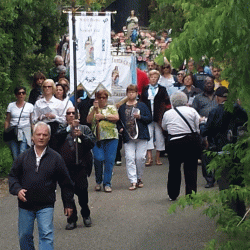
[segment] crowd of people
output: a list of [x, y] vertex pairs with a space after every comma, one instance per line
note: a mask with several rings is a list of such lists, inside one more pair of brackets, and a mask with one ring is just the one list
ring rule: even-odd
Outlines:
[[[162, 165], [161, 157], [167, 154], [169, 162], [169, 168], [167, 188], [170, 200], [176, 200], [180, 194], [181, 176], [181, 166], [184, 162], [185, 187], [187, 195], [197, 191], [197, 172], [198, 160], [202, 160], [203, 175], [207, 182], [205, 187], [209, 188], [214, 186], [214, 174], [207, 171], [207, 165], [211, 159], [201, 152], [205, 145], [207, 149], [215, 147], [217, 151], [221, 151], [223, 146], [228, 143], [226, 139], [227, 123], [237, 118], [237, 113], [230, 115], [226, 112], [223, 105], [227, 99], [228, 91], [228, 82], [220, 79], [220, 68], [216, 66], [205, 66], [200, 62], [196, 64], [192, 59], [178, 70], [174, 70], [167, 61], [161, 66], [155, 65], [150, 48], [152, 41], [161, 49], [165, 49], [170, 40], [164, 30], [159, 41], [154, 33], [139, 33], [142, 38], [140, 46], [132, 43], [124, 49], [128, 51], [143, 51], [148, 59], [143, 71], [137, 71], [138, 85], [128, 85], [126, 92], [127, 97], [118, 105], [108, 105], [109, 93], [104, 89], [97, 91], [94, 99], [90, 99], [82, 89], [78, 90], [77, 100], [69, 97], [69, 80], [68, 69], [65, 65], [65, 58], [59, 55], [54, 58], [55, 67], [48, 72], [47, 77], [40, 72], [34, 74], [33, 88], [26, 103], [26, 87], [16, 87], [14, 93], [17, 100], [9, 104], [4, 126], [6, 130], [12, 126], [18, 126], [16, 139], [8, 142], [14, 159], [14, 163], [10, 173], [10, 193], [18, 196], [19, 204], [19, 235], [21, 247], [30, 245], [30, 249], [34, 249], [33, 236], [33, 229], [34, 221], [37, 217], [39, 229], [39, 244], [42, 249], [53, 249], [53, 228], [52, 223], [56, 184], [57, 180], [62, 188], [62, 195], [67, 221], [66, 229], [71, 230], [77, 227], [77, 211], [73, 196], [77, 194], [84, 224], [88, 227], [92, 225], [88, 203], [88, 182], [87, 178], [91, 173], [93, 164], [95, 172], [95, 192], [103, 190], [107, 193], [112, 193], [112, 175], [117, 156], [120, 152], [122, 141], [124, 146], [127, 175], [130, 184], [128, 190], [133, 191], [144, 186], [143, 177], [145, 166]], [[113, 34], [114, 47], [118, 37], [120, 45], [124, 46], [125, 33]], [[242, 113], [237, 125], [242, 125], [247, 121], [247, 117], [238, 102], [237, 107]], [[154, 162], [152, 150], [156, 150]], [[131, 31], [131, 41], [135, 22]]]

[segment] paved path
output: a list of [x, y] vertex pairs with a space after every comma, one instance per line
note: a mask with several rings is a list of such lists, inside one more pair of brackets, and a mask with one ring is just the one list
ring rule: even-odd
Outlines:
[[[190, 206], [173, 214], [166, 213], [168, 209], [173, 202], [169, 202], [166, 190], [168, 167], [166, 158], [162, 158], [164, 165], [159, 166], [146, 167], [143, 180], [145, 184], [143, 188], [132, 191], [128, 191], [129, 183], [126, 174], [125, 165], [119, 166], [115, 166], [113, 178], [113, 192], [110, 194], [102, 192], [94, 192], [95, 183], [94, 178], [94, 173], [89, 179], [89, 191], [91, 214], [93, 222], [93, 226], [89, 228], [84, 227], [81, 217], [78, 223], [78, 228], [72, 231], [65, 231], [66, 219], [63, 214], [63, 209], [59, 189], [57, 196], [58, 201], [56, 202], [54, 219], [55, 233], [55, 250], [104, 250], [108, 249], [125, 250], [139, 250], [143, 249], [148, 250], [155, 249], [170, 250], [196, 250], [203, 249], [205, 243], [212, 239], [216, 236], [215, 231], [215, 223], [209, 218], [201, 214], [203, 209], [193, 210]], [[9, 250], [19, 249], [17, 234], [17, 202], [16, 197], [9, 195], [0, 199], [0, 249]], [[205, 182], [201, 173], [201, 167], [199, 167], [198, 176], [198, 191], [204, 190], [204, 186]], [[184, 194], [184, 184], [182, 180], [181, 196]], [[37, 246], [37, 229], [35, 235], [35, 242]]]

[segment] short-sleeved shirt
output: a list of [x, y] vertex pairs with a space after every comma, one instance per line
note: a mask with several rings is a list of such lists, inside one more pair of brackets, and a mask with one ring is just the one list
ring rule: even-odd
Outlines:
[[205, 92], [204, 92], [200, 94], [196, 95], [192, 104], [192, 107], [202, 116], [208, 117], [210, 111], [214, 108], [218, 106], [216, 99], [214, 94], [211, 100], [208, 96], [207, 96]]
[[10, 113], [11, 117], [10, 122], [10, 126], [16, 126], [18, 123], [18, 122], [20, 115], [21, 114], [21, 118], [20, 119], [18, 127], [21, 128], [29, 127], [31, 126], [30, 121], [30, 117], [33, 112], [34, 108], [32, 104], [27, 102], [26, 102], [22, 113], [22, 115], [21, 112], [23, 107], [17, 107], [16, 102], [13, 102], [9, 104], [7, 108], [7, 113]]
[[[118, 131], [116, 127], [116, 123], [111, 122], [106, 120], [102, 120], [99, 122], [100, 136], [100, 140], [111, 139], [118, 139]], [[107, 105], [107, 106], [101, 109], [100, 108], [98, 109], [99, 113], [105, 115], [103, 116], [112, 115], [116, 115], [119, 113], [114, 105]], [[91, 129], [92, 127], [92, 131], [96, 137], [96, 123], [95, 114], [92, 121]], [[89, 113], [91, 113], [94, 107], [92, 106], [90, 109]]]
[[[33, 113], [34, 109], [34, 106], [30, 103], [26, 102], [24, 108], [22, 107], [17, 107], [16, 102], [13, 102], [9, 104], [7, 108], [7, 113], [10, 113], [11, 117], [10, 122], [10, 126], [15, 126], [18, 124], [18, 133], [17, 137], [18, 141], [22, 141], [23, 139], [23, 132], [24, 134], [28, 145], [31, 146], [31, 122], [30, 118]], [[20, 119], [19, 124], [18, 122], [20, 116]], [[20, 115], [20, 113], [21, 114], [21, 118]], [[23, 112], [22, 110], [23, 108]]]
[[[169, 135], [177, 135], [181, 134], [192, 133], [192, 132], [187, 124], [179, 114], [173, 108], [167, 111], [166, 111], [163, 117], [162, 124], [162, 129], [167, 130]], [[179, 111], [186, 119], [192, 128], [194, 132], [199, 132], [199, 121], [200, 117], [196, 110], [194, 108], [186, 106], [181, 106], [176, 108], [179, 110]], [[185, 136], [181, 136], [173, 138], [170, 140], [178, 139], [183, 137]]]

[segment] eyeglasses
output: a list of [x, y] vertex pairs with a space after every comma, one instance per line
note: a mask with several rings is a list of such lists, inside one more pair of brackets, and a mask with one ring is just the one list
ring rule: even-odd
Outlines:
[[71, 114], [75, 115], [75, 112], [66, 112], [67, 115], [71, 115]]
[[25, 95], [27, 93], [24, 91], [20, 91], [22, 92], [18, 92], [17, 95]]
[[178, 76], [182, 76], [184, 75], [180, 73], [178, 74], [176, 75]]
[[52, 86], [43, 86], [43, 88], [52, 88]]

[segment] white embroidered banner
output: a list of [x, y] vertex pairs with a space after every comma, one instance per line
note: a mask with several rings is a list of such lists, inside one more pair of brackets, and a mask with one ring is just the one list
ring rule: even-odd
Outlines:
[[[111, 38], [111, 20], [110, 15], [102, 16], [86, 16], [86, 12], [82, 12], [82, 16], [76, 16], [76, 23], [75, 21], [77, 48], [76, 52], [77, 74], [77, 85], [82, 84], [84, 88], [90, 96], [92, 95], [96, 89], [105, 88], [111, 95], [111, 87], [112, 81], [111, 77], [112, 73], [111, 62], [112, 64], [112, 59], [110, 50]], [[70, 13], [69, 18], [70, 48], [70, 89], [72, 93], [74, 90], [74, 77], [73, 54], [72, 27], [72, 16]]]

